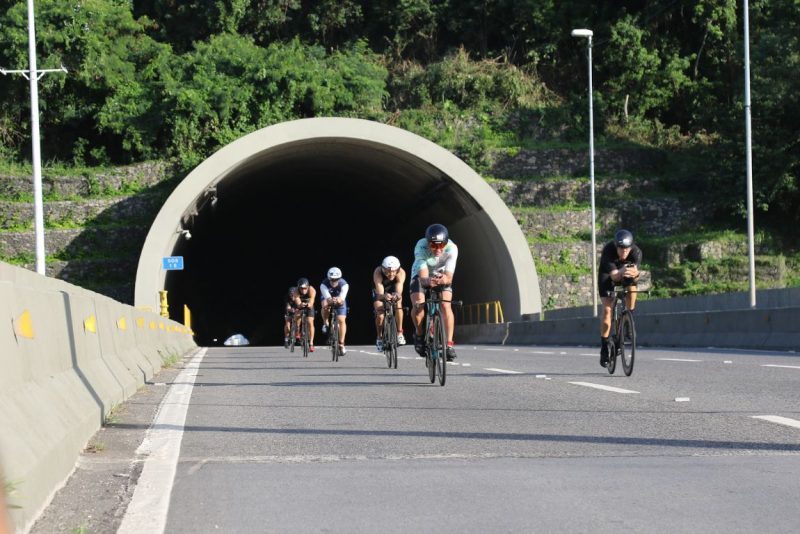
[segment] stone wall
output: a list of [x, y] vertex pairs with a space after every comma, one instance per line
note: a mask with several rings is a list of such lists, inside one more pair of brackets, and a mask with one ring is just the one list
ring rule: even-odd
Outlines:
[[[551, 149], [521, 150], [513, 155], [498, 155], [489, 172], [490, 176], [500, 178], [540, 177], [588, 175], [588, 146], [586, 152], [572, 149]], [[666, 161], [666, 155], [661, 151], [642, 149], [595, 149], [595, 174], [618, 174], [622, 173], [641, 174], [653, 173], [662, 167]]]

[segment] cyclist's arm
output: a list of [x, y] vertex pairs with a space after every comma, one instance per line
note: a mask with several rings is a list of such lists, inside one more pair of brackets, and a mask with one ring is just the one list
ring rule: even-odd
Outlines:
[[349, 284], [344, 284], [341, 289], [341, 291], [338, 297], [338, 298], [343, 305], [345, 301], [349, 290]]
[[315, 301], [316, 295], [316, 291], [314, 287], [313, 286], [309, 286], [309, 293], [308, 308], [313, 309]]
[[373, 273], [373, 286], [375, 293], [380, 300], [384, 294], [384, 287], [382, 282], [381, 269], [379, 266]]
[[402, 268], [398, 271], [395, 283], [394, 290], [397, 296], [401, 296], [403, 288], [405, 282], [406, 274]]
[[326, 301], [330, 299], [331, 297], [328, 287], [324, 284], [320, 285], [321, 300]]

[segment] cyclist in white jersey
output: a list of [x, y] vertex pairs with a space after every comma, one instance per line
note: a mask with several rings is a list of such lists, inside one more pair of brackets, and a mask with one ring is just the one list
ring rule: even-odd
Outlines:
[[418, 354], [423, 355], [424, 351], [422, 331], [423, 325], [425, 296], [424, 287], [436, 288], [441, 291], [443, 301], [441, 305], [444, 314], [448, 340], [447, 355], [447, 360], [450, 361], [456, 358], [453, 341], [454, 333], [454, 316], [451, 305], [452, 295], [452, 282], [458, 256], [458, 248], [454, 242], [449, 239], [449, 233], [446, 227], [440, 224], [432, 224], [426, 230], [426, 235], [415, 244], [415, 259], [412, 269], [412, 278], [409, 287], [411, 300], [413, 304], [412, 318], [415, 329], [414, 345]]

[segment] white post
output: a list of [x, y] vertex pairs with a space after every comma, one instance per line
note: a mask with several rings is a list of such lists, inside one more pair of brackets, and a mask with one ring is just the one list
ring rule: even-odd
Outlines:
[[748, 249], [749, 267], [749, 292], [750, 308], [756, 308], [756, 302], [754, 235], [754, 222], [752, 168], [751, 114], [750, 75], [749, 48], [749, 13], [748, 0], [743, 1], [744, 16], [743, 20], [744, 24], [745, 88], [744, 96], [746, 143], [746, 168], [747, 212]]
[[0, 67], [0, 73], [4, 75], [11, 74], [21, 74], [29, 80], [31, 97], [31, 132], [34, 199], [34, 217], [36, 252], [36, 272], [45, 275], [45, 257], [43, 211], [39, 125], [38, 86], [38, 80], [45, 74], [51, 72], [67, 72], [63, 65], [58, 69], [50, 69], [38, 70], [36, 60], [36, 48], [33, 0], [28, 0], [29, 65], [29, 70], [8, 70]]
[[589, 96], [589, 159], [590, 181], [591, 225], [591, 233], [592, 239], [590, 259], [592, 278], [592, 294], [593, 316], [597, 318], [598, 312], [598, 305], [597, 298], [598, 296], [596, 264], [597, 258], [595, 200], [594, 152], [593, 131], [593, 100], [592, 77], [592, 41], [593, 31], [586, 29], [575, 29], [570, 33], [574, 37], [586, 37], [588, 40], [588, 74]]
[[31, 123], [32, 157], [34, 200], [34, 215], [36, 258], [36, 272], [45, 275], [45, 257], [44, 234], [42, 189], [41, 164], [39, 130], [38, 83], [38, 77], [36, 55], [36, 49], [33, 0], [28, 0], [29, 60], [29, 75], [31, 98]]

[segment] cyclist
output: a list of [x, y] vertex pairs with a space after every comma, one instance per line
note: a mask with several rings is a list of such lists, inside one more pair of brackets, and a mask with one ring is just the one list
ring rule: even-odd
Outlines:
[[449, 239], [449, 233], [446, 227], [437, 223], [429, 226], [426, 230], [425, 237], [419, 240], [416, 244], [414, 253], [415, 259], [412, 269], [412, 277], [409, 287], [410, 295], [413, 306], [412, 317], [415, 330], [415, 335], [414, 339], [415, 349], [420, 356], [424, 356], [424, 344], [422, 332], [423, 325], [425, 296], [424, 287], [438, 288], [442, 293], [443, 301], [441, 305], [444, 314], [448, 340], [446, 352], [447, 360], [451, 361], [456, 358], [453, 341], [454, 329], [454, 317], [451, 304], [452, 296], [452, 282], [458, 256], [458, 248], [454, 242]]
[[342, 271], [337, 267], [331, 267], [327, 273], [327, 278], [322, 281], [320, 285], [321, 301], [323, 321], [322, 329], [324, 333], [328, 333], [329, 320], [332, 308], [335, 313], [335, 318], [339, 325], [339, 338], [337, 341], [340, 347], [340, 355], [345, 355], [346, 351], [345, 342], [347, 306], [346, 299], [349, 287], [349, 285], [346, 280], [342, 278]]
[[606, 244], [602, 250], [598, 275], [598, 286], [603, 308], [601, 316], [600, 328], [601, 338], [601, 352], [600, 365], [606, 367], [609, 356], [609, 336], [611, 328], [612, 310], [614, 299], [614, 285], [620, 285], [634, 289], [627, 296], [627, 306], [630, 311], [634, 311], [636, 300], [636, 285], [640, 274], [639, 269], [642, 258], [642, 250], [634, 244], [633, 234], [628, 230], [620, 229], [616, 233], [613, 241]]
[[383, 351], [383, 341], [382, 337], [384, 317], [384, 303], [387, 299], [391, 300], [395, 309], [395, 321], [397, 325], [397, 337], [398, 345], [406, 345], [403, 330], [402, 290], [406, 277], [406, 272], [400, 265], [399, 259], [394, 256], [387, 256], [373, 272], [373, 284], [372, 295], [376, 317], [375, 322], [377, 334], [376, 348], [379, 352]]
[[300, 278], [297, 283], [297, 290], [294, 296], [294, 301], [295, 315], [297, 323], [296, 332], [296, 341], [300, 341], [301, 331], [301, 326], [300, 321], [302, 308], [308, 308], [308, 313], [307, 318], [309, 341], [309, 352], [314, 352], [314, 339], [315, 335], [314, 320], [315, 313], [314, 310], [314, 303], [316, 296], [316, 291], [307, 278]]
[[296, 286], [291, 286], [288, 291], [285, 298], [284, 311], [284, 317], [285, 321], [284, 328], [284, 347], [288, 349], [290, 340], [289, 338], [291, 330], [291, 321], [295, 314], [294, 303], [294, 298], [297, 288]]

